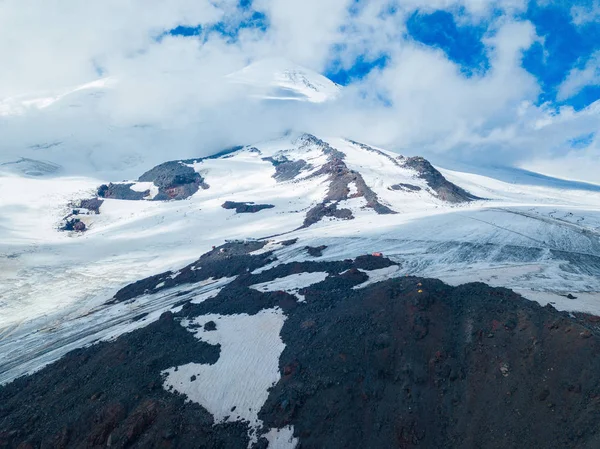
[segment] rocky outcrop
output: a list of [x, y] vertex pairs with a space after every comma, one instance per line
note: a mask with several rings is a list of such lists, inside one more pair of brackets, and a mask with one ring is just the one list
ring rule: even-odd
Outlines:
[[480, 199], [445, 179], [441, 173], [430, 164], [427, 160], [422, 157], [410, 157], [403, 160], [404, 166], [415, 170], [420, 178], [426, 181], [429, 186], [437, 195], [441, 200], [453, 203], [458, 203], [471, 201]]
[[274, 205], [266, 204], [256, 204], [252, 202], [242, 202], [226, 201], [221, 207], [228, 210], [234, 209], [238, 213], [256, 213], [266, 209], [270, 209], [275, 207]]
[[78, 218], [67, 218], [64, 223], [65, 224], [61, 225], [59, 229], [62, 231], [67, 231], [84, 232], [88, 229], [87, 228], [84, 222], [83, 222]]
[[400, 191], [398, 190], [413, 192], [421, 191], [422, 189], [421, 187], [410, 184], [403, 183], [399, 183], [391, 186], [390, 187], [391, 190]]
[[283, 155], [277, 158], [267, 157], [262, 159], [272, 163], [276, 170], [273, 178], [280, 182], [293, 180], [303, 171], [311, 170], [312, 166], [302, 159], [292, 161]]
[[159, 193], [152, 199], [156, 201], [167, 200], [180, 200], [188, 198], [198, 191], [200, 187], [207, 188], [202, 177], [193, 168], [178, 161], [171, 161], [159, 165], [140, 176], [138, 182], [151, 182], [158, 188]]
[[[407, 167], [415, 170], [420, 178], [425, 180], [431, 189], [437, 194], [438, 198], [451, 203], [460, 203], [480, 199], [445, 179], [441, 173], [436, 169], [423, 157], [414, 157], [406, 158], [402, 156], [395, 158], [385, 152], [355, 141], [349, 140], [349, 142], [367, 151], [377, 154], [386, 158], [393, 164], [399, 167]], [[420, 187], [402, 183], [391, 186], [391, 190], [420, 191]]]
[[132, 190], [133, 183], [110, 183], [107, 185], [105, 184], [100, 186], [97, 190], [97, 194], [100, 198], [109, 199], [130, 200], [134, 201], [141, 200], [150, 195], [150, 191], [148, 190], [141, 192]]
[[[304, 221], [303, 227], [311, 226], [326, 217], [330, 217], [342, 219], [350, 219], [354, 218], [350, 209], [338, 209], [338, 202], [352, 198], [363, 197], [366, 201], [366, 207], [370, 208], [379, 214], [394, 214], [395, 212], [387, 206], [381, 203], [377, 195], [366, 183], [360, 173], [349, 169], [344, 161], [345, 154], [332, 147], [327, 143], [311, 135], [303, 135], [302, 140], [307, 145], [318, 145], [328, 157], [328, 162], [310, 176], [328, 176], [329, 188], [326, 196], [323, 201], [315, 206], [308, 212]], [[358, 192], [350, 196], [350, 186], [353, 182]]]
[[201, 175], [191, 167], [179, 161], [170, 161], [157, 166], [140, 176], [137, 182], [151, 182], [158, 188], [158, 192], [154, 197], [150, 198], [151, 190], [140, 191], [136, 191], [131, 188], [135, 183], [112, 183], [101, 185], [98, 189], [97, 193], [99, 197], [107, 199], [132, 200], [134, 201], [139, 200], [150, 199], [155, 201], [182, 200], [190, 197], [201, 188], [208, 188]]

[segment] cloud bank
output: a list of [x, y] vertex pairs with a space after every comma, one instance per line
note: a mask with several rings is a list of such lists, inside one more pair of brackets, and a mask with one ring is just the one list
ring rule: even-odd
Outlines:
[[[596, 168], [600, 166], [600, 143], [598, 139], [600, 104], [588, 95], [583, 107], [569, 103], [598, 84], [598, 49], [592, 49], [567, 69], [557, 85], [550, 88], [526, 66], [527, 58], [539, 46], [541, 62], [552, 60], [552, 39], [532, 15], [527, 17], [533, 5], [526, 1], [439, 0], [429, 1], [271, 0], [237, 1], [177, 0], [166, 3], [153, 0], [104, 0], [87, 4], [72, 0], [7, 0], [0, 2], [1, 56], [5, 70], [0, 71], [0, 163], [24, 156], [61, 163], [67, 172], [129, 177], [163, 160], [206, 155], [226, 146], [271, 138], [288, 130], [347, 136], [403, 153], [489, 164], [514, 164], [541, 169], [547, 173], [600, 183]], [[333, 77], [344, 71], [347, 84], [336, 101], [316, 105], [299, 102], [266, 102], [249, 96], [243, 86], [228, 82], [226, 76], [257, 60], [279, 56]], [[596, 26], [597, 5], [569, 5], [564, 7], [573, 29]], [[418, 36], [410, 25], [416, 23], [420, 25]]]

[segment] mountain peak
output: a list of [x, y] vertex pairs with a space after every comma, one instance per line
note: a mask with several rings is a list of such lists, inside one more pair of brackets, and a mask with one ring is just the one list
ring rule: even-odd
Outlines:
[[321, 103], [333, 99], [339, 95], [341, 87], [324, 76], [310, 69], [301, 66], [283, 58], [268, 58], [253, 62], [241, 70], [227, 76], [232, 82], [249, 86], [257, 91], [254, 95], [264, 99], [277, 100], [283, 100], [306, 101], [316, 103]]

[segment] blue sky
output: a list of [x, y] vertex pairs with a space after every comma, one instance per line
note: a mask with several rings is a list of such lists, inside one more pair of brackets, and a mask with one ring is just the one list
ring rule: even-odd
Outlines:
[[[524, 9], [514, 15], [514, 19], [532, 23], [538, 38], [522, 55], [522, 66], [537, 79], [541, 89], [536, 104], [549, 104], [553, 107], [570, 106], [577, 111], [588, 106], [600, 98], [600, 85], [594, 83], [584, 86], [568, 98], [557, 98], [560, 87], [574, 69], [583, 70], [594, 53], [600, 50], [600, 21], [595, 19], [578, 23], [574, 15], [574, 8], [580, 8], [584, 13], [598, 7], [594, 0], [556, 1], [529, 0]], [[406, 17], [402, 38], [414, 41], [424, 46], [438, 49], [444, 52], [448, 59], [456, 63], [464, 77], [484, 76], [490, 68], [489, 49], [484, 42], [496, 32], [498, 23], [505, 19], [506, 13], [498, 8], [482, 20], [473, 21], [465, 7], [461, 5], [446, 9], [417, 8]], [[174, 36], [203, 36], [204, 40], [214, 33], [225, 36], [231, 43], [235, 43], [241, 31], [251, 29], [267, 33], [270, 26], [268, 14], [256, 9], [252, 0], [239, 0], [236, 20], [226, 19], [213, 24], [204, 29], [200, 26], [178, 26], [166, 32]], [[382, 54], [357, 53], [350, 64], [342, 64], [338, 56], [347, 49], [348, 45], [343, 39], [331, 45], [324, 73], [338, 84], [347, 85], [363, 79], [374, 69], [382, 69], [390, 62], [390, 54]], [[349, 16], [355, 15], [370, 2], [364, 0], [353, 0], [348, 7]], [[351, 28], [345, 24], [340, 27], [342, 35]], [[397, 12], [396, 8], [390, 7], [390, 15]]]
[[[588, 106], [600, 98], [600, 86], [596, 84], [583, 87], [580, 92], [570, 98], [557, 100], [557, 91], [573, 69], [582, 69], [596, 51], [600, 51], [600, 21], [596, 20], [581, 24], [574, 24], [572, 12], [573, 6], [593, 7], [593, 2], [586, 0], [571, 1], [552, 1], [540, 4], [536, 1], [529, 1], [526, 10], [515, 17], [521, 20], [528, 21], [533, 24], [539, 39], [527, 50], [523, 53], [522, 66], [537, 79], [541, 88], [538, 103], [550, 102], [555, 107], [567, 105], [579, 110]], [[488, 20], [474, 23], [465, 18], [465, 9], [457, 8], [453, 10], [417, 10], [411, 14], [406, 22], [406, 37], [423, 45], [439, 49], [444, 52], [449, 59], [457, 64], [465, 77], [484, 75], [490, 67], [488, 50], [483, 40], [494, 35], [496, 22], [503, 19], [501, 12], [497, 12]], [[339, 69], [334, 58], [330, 64], [330, 70], [326, 73], [331, 79], [341, 84], [347, 84], [364, 77], [373, 69], [380, 69], [388, 62], [387, 55], [380, 55], [374, 58], [367, 58], [361, 54], [350, 68]]]

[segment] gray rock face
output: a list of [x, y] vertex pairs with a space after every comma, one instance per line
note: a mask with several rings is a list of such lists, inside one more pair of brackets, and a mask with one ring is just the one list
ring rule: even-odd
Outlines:
[[262, 159], [272, 163], [276, 170], [275, 174], [272, 176], [278, 181], [288, 181], [294, 179], [304, 170], [308, 170], [313, 167], [304, 160], [291, 161], [284, 157], [277, 159], [271, 157], [264, 158]]
[[97, 193], [99, 197], [108, 199], [131, 200], [142, 200], [151, 193], [150, 191], [138, 192], [131, 189], [133, 183], [125, 184], [116, 184], [110, 183], [107, 185], [102, 185], [98, 188]]
[[[200, 187], [204, 188], [208, 188], [201, 175], [192, 168], [179, 161], [170, 161], [157, 166], [143, 174], [138, 180], [138, 182], [151, 182], [158, 187], [158, 194], [152, 199], [153, 201], [182, 200], [188, 198], [198, 191]], [[111, 183], [107, 185], [103, 185], [98, 188], [98, 197], [109, 199], [132, 200], [142, 200], [150, 194], [149, 190], [138, 192], [131, 189], [133, 183], [125, 184], [115, 184]]]
[[422, 190], [421, 187], [416, 186], [409, 184], [404, 183], [401, 183], [390, 186], [390, 189], [396, 191], [400, 190], [416, 192]]
[[[315, 206], [307, 213], [303, 227], [308, 227], [326, 217], [333, 217], [341, 219], [354, 219], [352, 212], [348, 209], [338, 209], [337, 203], [351, 198], [362, 197], [366, 200], [366, 206], [372, 209], [379, 214], [394, 214], [395, 212], [387, 206], [381, 203], [377, 195], [366, 183], [360, 173], [349, 169], [344, 160], [345, 154], [333, 148], [325, 142], [311, 135], [307, 135], [303, 137], [308, 143], [321, 146], [324, 152], [330, 160], [311, 176], [318, 176], [327, 175], [330, 182], [328, 192], [323, 202]], [[350, 183], [354, 183], [358, 192], [350, 197]]]
[[166, 200], [180, 200], [188, 198], [198, 191], [204, 180], [193, 168], [183, 164], [178, 161], [170, 161], [157, 166], [140, 176], [139, 182], [152, 182], [158, 187], [159, 192], [154, 199], [155, 201]]
[[458, 203], [471, 201], [480, 199], [445, 179], [441, 173], [430, 164], [427, 160], [422, 157], [411, 157], [404, 160], [404, 166], [414, 169], [418, 173], [420, 178], [426, 181], [430, 188], [437, 193], [438, 197], [443, 200], [452, 203]]

